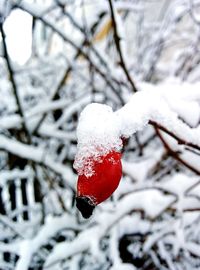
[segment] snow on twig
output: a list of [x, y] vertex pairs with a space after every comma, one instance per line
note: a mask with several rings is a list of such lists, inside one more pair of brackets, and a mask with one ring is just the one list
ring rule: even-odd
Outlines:
[[32, 239], [28, 239], [23, 241], [19, 243], [19, 253], [20, 257], [18, 261], [16, 266], [16, 270], [24, 270], [28, 269], [30, 262], [31, 259], [34, 253], [43, 245], [52, 237], [56, 235], [60, 230], [67, 229], [75, 228], [78, 229], [76, 224], [75, 224], [73, 219], [69, 216], [69, 215], [65, 214], [60, 217], [49, 218], [47, 221], [40, 230], [36, 236]]
[[60, 163], [56, 162], [53, 158], [48, 155], [47, 157], [46, 154], [46, 150], [41, 148], [42, 147], [35, 147], [31, 145], [27, 145], [17, 141], [10, 139], [3, 135], [0, 135], [0, 149], [2, 149], [6, 151], [14, 154], [22, 158], [29, 160], [31, 160], [39, 164], [41, 164], [48, 167], [55, 172], [63, 177], [73, 189], [74, 185], [74, 182], [75, 176], [70, 168]]
[[[192, 112], [196, 104], [196, 119], [200, 119], [200, 108], [198, 103], [192, 103], [195, 96], [197, 102], [199, 99], [199, 92], [195, 91], [199, 88], [198, 84], [194, 88], [194, 92], [188, 88], [188, 93], [186, 90], [182, 92], [178, 86], [173, 87], [175, 92], [173, 96], [163, 88], [162, 92], [162, 85], [154, 88], [148, 87], [144, 90], [134, 94], [128, 103], [119, 110], [115, 112], [108, 106], [94, 103], [87, 106], [81, 114], [77, 130], [78, 146], [78, 150], [75, 162], [75, 167], [80, 173], [86, 160], [92, 156], [98, 159], [99, 156], [105, 154], [114, 149], [119, 151], [122, 146], [121, 138], [127, 138], [139, 131], [143, 130], [148, 123], [150, 123], [164, 131], [183, 145], [187, 145], [200, 150], [200, 131], [199, 127], [190, 128], [190, 122], [194, 125], [194, 121]], [[187, 118], [188, 124], [179, 118], [184, 112], [180, 110], [178, 104], [183, 104], [188, 116]], [[177, 103], [175, 107], [174, 103], [174, 97]]]
[[[60, 261], [63, 259], [66, 259], [78, 253], [85, 251], [90, 250], [91, 253], [95, 252], [95, 255], [98, 256], [98, 252], [92, 248], [97, 246], [100, 239], [108, 233], [110, 229], [117, 225], [118, 222], [127, 214], [133, 211], [143, 211], [148, 216], [153, 219], [160, 215], [163, 211], [171, 205], [175, 200], [174, 196], [169, 195], [167, 196], [163, 196], [162, 192], [152, 189], [150, 192], [146, 190], [136, 192], [126, 196], [125, 198], [121, 199], [116, 209], [115, 214], [103, 214], [99, 218], [99, 224], [86, 231], [81, 232], [76, 239], [69, 243], [62, 243], [57, 245], [47, 259], [45, 263], [45, 269]], [[148, 196], [144, 195], [148, 193]]]

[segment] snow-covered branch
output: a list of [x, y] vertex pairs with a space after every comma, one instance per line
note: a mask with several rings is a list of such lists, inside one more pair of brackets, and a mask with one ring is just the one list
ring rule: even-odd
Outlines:
[[[148, 123], [172, 136], [180, 144], [189, 146], [199, 150], [200, 148], [200, 131], [199, 127], [190, 127], [198, 124], [200, 117], [199, 94], [196, 90], [200, 87], [198, 85], [193, 88], [194, 92], [189, 87], [187, 92], [187, 86], [183, 92], [178, 88], [181, 86], [175, 86], [174, 89], [175, 93], [172, 95], [162, 90], [162, 86], [160, 86], [161, 90], [155, 89], [147, 89], [134, 94], [128, 103], [122, 108], [115, 112], [108, 106], [93, 103], [87, 106], [81, 114], [78, 129], [78, 151], [75, 164], [75, 168], [79, 171], [84, 165], [82, 164], [92, 156], [97, 158], [113, 150], [119, 151], [122, 146], [121, 138], [127, 138], [139, 131], [143, 130]], [[192, 113], [196, 109], [195, 115], [196, 119], [195, 122]], [[180, 109], [184, 106], [184, 111]]]
[[8, 152], [25, 159], [34, 161], [36, 163], [46, 166], [52, 170], [66, 179], [68, 185], [69, 184], [73, 189], [74, 187], [74, 181], [75, 177], [71, 169], [64, 165], [65, 164], [57, 163], [52, 157], [48, 156], [46, 151], [48, 150], [37, 147], [35, 147], [31, 145], [24, 144], [15, 140], [11, 139], [8, 138], [3, 135], [0, 135], [0, 149]]
[[[133, 211], [144, 211], [146, 215], [153, 219], [160, 215], [160, 214], [174, 202], [174, 197], [169, 195], [170, 196], [163, 197], [162, 192], [155, 190], [151, 190], [147, 199], [144, 201], [145, 195], [148, 191], [144, 191], [133, 193], [120, 200], [119, 204], [115, 211], [115, 214], [105, 214], [100, 215], [99, 220], [99, 224], [93, 227], [86, 232], [82, 232], [72, 243], [62, 243], [56, 246], [56, 247], [52, 253], [47, 259], [45, 268], [47, 268], [63, 259], [66, 259], [78, 253], [86, 251], [89, 249], [91, 253], [95, 253], [95, 256], [100, 256], [101, 252], [97, 249], [101, 238], [106, 235], [113, 226], [117, 226], [118, 223], [124, 216]], [[155, 203], [159, 200], [159, 204]], [[157, 206], [155, 209], [155, 205]]]
[[[0, 39], [0, 202], [0, 269], [56, 269], [91, 270], [95, 269], [116, 270], [180, 269], [191, 270], [199, 269], [200, 261], [200, 199], [199, 195], [200, 129], [199, 41], [200, 33], [198, 13], [200, 0], [152, 1], [127, 1], [102, 0], [88, 1], [42, 0], [32, 1], [0, 0], [0, 21], [2, 28]], [[118, 164], [121, 180], [111, 198], [97, 205], [92, 217], [88, 220], [83, 220], [76, 207], [75, 180], [86, 170], [90, 174], [93, 160], [101, 165], [101, 156], [107, 153], [111, 164]], [[91, 183], [91, 189], [104, 195], [115, 181], [116, 169], [113, 174], [103, 166], [99, 172], [104, 182], [102, 191], [96, 182]], [[18, 60], [22, 46], [30, 46], [29, 58], [22, 66], [8, 48], [13, 46]], [[28, 17], [29, 25], [25, 21], [22, 28], [16, 24], [22, 19]], [[76, 176], [72, 166], [75, 158], [75, 167], [80, 175]], [[18, 40], [24, 44], [18, 46]]]

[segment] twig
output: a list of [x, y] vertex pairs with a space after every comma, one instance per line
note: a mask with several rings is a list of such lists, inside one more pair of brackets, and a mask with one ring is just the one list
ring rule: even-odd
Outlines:
[[13, 91], [16, 101], [18, 109], [18, 111], [20, 115], [23, 120], [22, 123], [22, 127], [26, 135], [27, 142], [30, 143], [31, 141], [30, 135], [28, 129], [26, 125], [25, 119], [21, 104], [20, 99], [18, 93], [17, 85], [14, 76], [14, 70], [13, 70], [11, 62], [8, 54], [6, 42], [5, 40], [6, 38], [2, 23], [0, 23], [0, 30], [2, 37], [2, 42], [4, 51], [4, 55], [7, 65], [10, 77], [10, 80], [12, 85]]
[[27, 160], [32, 162], [35, 164], [41, 165], [47, 167], [54, 172], [59, 175], [60, 175], [65, 178], [67, 177], [69, 181], [66, 181], [66, 183], [74, 192], [74, 182], [73, 184], [74, 176], [72, 170], [61, 163], [57, 163], [51, 156], [47, 156], [44, 160], [44, 149], [32, 145], [28, 145], [20, 142], [13, 139], [8, 139], [6, 136], [0, 135], [0, 150], [3, 150], [10, 153]]
[[23, 233], [18, 230], [14, 223], [10, 221], [8, 217], [3, 215], [0, 215], [0, 223], [2, 223], [5, 227], [9, 227], [13, 232], [21, 238], [24, 239], [24, 237]]
[[107, 74], [102, 71], [92, 60], [86, 52], [72, 40], [54, 24], [48, 20], [42, 17], [26, 6], [21, 4], [20, 3], [17, 7], [27, 12], [43, 23], [53, 31], [60, 36], [63, 40], [69, 44], [89, 62], [94, 69], [103, 79], [112, 90], [115, 94], [119, 100], [122, 105], [124, 105], [124, 101], [120, 94], [113, 85], [111, 80], [108, 78]]
[[192, 171], [197, 174], [200, 175], [200, 171], [198, 170], [194, 167], [182, 159], [177, 152], [173, 150], [170, 146], [165, 140], [159, 131], [158, 128], [155, 127], [156, 132], [158, 136], [162, 142], [164, 146], [167, 150], [170, 155], [179, 162]]
[[[64, 86], [65, 82], [67, 79], [72, 69], [71, 65], [70, 67], [68, 67], [58, 86], [54, 94], [51, 99], [51, 100], [55, 100], [57, 95], [62, 87]], [[44, 114], [37, 124], [33, 131], [32, 130], [32, 134], [36, 134], [44, 121], [48, 113], [44, 113]]]
[[196, 17], [194, 13], [195, 6], [193, 2], [193, 0], [189, 0], [189, 14], [195, 24], [199, 27], [200, 26], [200, 22]]
[[112, 1], [113, 0], [108, 0], [109, 2], [110, 9], [112, 21], [113, 23], [114, 34], [114, 38], [116, 46], [119, 56], [120, 60], [120, 64], [132, 88], [133, 92], [137, 92], [137, 89], [130, 75], [125, 62], [123, 56], [120, 41], [121, 38], [120, 38], [118, 33], [117, 24], [114, 11], [114, 7]]
[[190, 142], [188, 142], [182, 139], [172, 132], [167, 129], [166, 127], [162, 126], [159, 124], [155, 122], [150, 120], [149, 123], [149, 124], [153, 126], [157, 129], [164, 131], [165, 133], [169, 135], [177, 141], [179, 145], [185, 145], [200, 151], [200, 147], [197, 145]]

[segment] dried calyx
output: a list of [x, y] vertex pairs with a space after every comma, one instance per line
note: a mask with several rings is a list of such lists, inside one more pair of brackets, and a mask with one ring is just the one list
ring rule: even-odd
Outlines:
[[85, 196], [80, 196], [76, 197], [76, 205], [79, 210], [84, 218], [89, 218], [92, 214], [95, 207], [95, 205], [91, 199], [89, 197]]

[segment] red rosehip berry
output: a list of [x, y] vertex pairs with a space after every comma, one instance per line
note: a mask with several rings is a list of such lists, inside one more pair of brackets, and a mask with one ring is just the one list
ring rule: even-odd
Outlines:
[[94, 160], [93, 163], [93, 174], [89, 177], [85, 175], [79, 175], [77, 185], [77, 194], [76, 201], [77, 207], [85, 218], [89, 218], [91, 216], [95, 206], [102, 202], [111, 196], [118, 186], [122, 175], [121, 153], [115, 151], [111, 151], [107, 155], [99, 157], [98, 161]]

